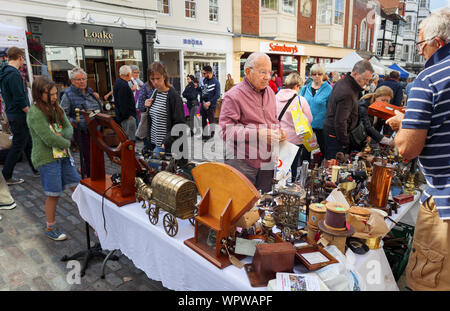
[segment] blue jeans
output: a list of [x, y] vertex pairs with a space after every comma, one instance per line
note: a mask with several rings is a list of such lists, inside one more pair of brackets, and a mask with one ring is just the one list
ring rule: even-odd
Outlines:
[[60, 196], [65, 188], [70, 188], [74, 187], [78, 185], [80, 181], [80, 177], [76, 169], [73, 158], [66, 157], [66, 158], [57, 159], [54, 161], [43, 165], [38, 167], [39, 172], [42, 185], [44, 189], [45, 194], [48, 196], [56, 197]]

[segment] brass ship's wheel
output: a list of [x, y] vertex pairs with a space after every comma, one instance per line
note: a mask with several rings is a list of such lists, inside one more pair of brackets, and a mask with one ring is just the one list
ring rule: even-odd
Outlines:
[[178, 231], [178, 223], [176, 219], [172, 214], [168, 213], [163, 217], [163, 225], [165, 230], [168, 235], [172, 237], [176, 235]]
[[149, 210], [148, 214], [150, 222], [154, 225], [156, 225], [158, 223], [159, 217], [159, 209], [157, 208], [149, 208]]

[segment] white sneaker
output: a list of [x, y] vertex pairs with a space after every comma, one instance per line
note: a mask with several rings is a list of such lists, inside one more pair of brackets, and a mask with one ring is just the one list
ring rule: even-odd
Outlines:
[[13, 178], [8, 179], [6, 181], [7, 185], [11, 185], [20, 184], [24, 182], [24, 180], [20, 178], [19, 179]]
[[16, 207], [16, 203], [14, 202], [10, 204], [8, 204], [0, 205], [0, 210], [10, 210], [15, 208]]

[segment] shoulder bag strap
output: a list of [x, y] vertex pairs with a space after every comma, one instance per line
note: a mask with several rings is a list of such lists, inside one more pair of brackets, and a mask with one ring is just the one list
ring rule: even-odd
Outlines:
[[286, 105], [285, 105], [278, 118], [278, 119], [280, 122], [285, 113], [287, 109], [295, 98], [299, 95], [295, 94], [292, 98], [289, 99]]

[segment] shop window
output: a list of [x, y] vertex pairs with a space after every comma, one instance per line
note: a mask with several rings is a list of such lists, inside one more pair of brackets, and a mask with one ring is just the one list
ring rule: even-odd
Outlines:
[[283, 66], [283, 83], [288, 75], [293, 72], [298, 72], [298, 58], [294, 56], [282, 56], [281, 59]]
[[209, 0], [209, 21], [216, 22], [218, 22], [219, 8], [218, 4], [218, 0]]
[[[78, 67], [84, 68], [83, 52], [81, 47], [74, 47], [52, 46], [46, 46], [45, 51], [47, 66], [47, 70], [49, 75], [52, 80], [56, 83], [58, 91], [61, 91], [70, 86], [70, 73], [73, 68]], [[43, 67], [43, 69], [43, 75], [47, 75]]]
[[282, 8], [284, 13], [293, 14], [294, 16], [295, 8], [294, 0], [284, 0], [282, 1], [283, 5]]
[[344, 24], [345, 4], [344, 0], [335, 0], [335, 7], [334, 18], [335, 16], [334, 22], [335, 24], [342, 25]]
[[196, 19], [196, 0], [185, 0], [185, 17], [190, 18]]
[[115, 67], [115, 70], [118, 76], [120, 67], [124, 65], [135, 65], [139, 67], [141, 80], [146, 81], [147, 79], [145, 75], [144, 76], [142, 57], [142, 51], [140, 50], [117, 49], [114, 50]]
[[377, 52], [376, 50], [377, 56], [382, 56], [382, 53], [383, 41], [377, 41]]
[[332, 4], [332, 0], [318, 0], [318, 6], [317, 10], [318, 18], [318, 23], [321, 24], [331, 24]]
[[278, 0], [261, 0], [261, 6], [262, 8], [271, 9], [277, 11], [278, 11]]
[[158, 10], [158, 12], [164, 14], [169, 15], [170, 13], [170, 0], [157, 0]]

